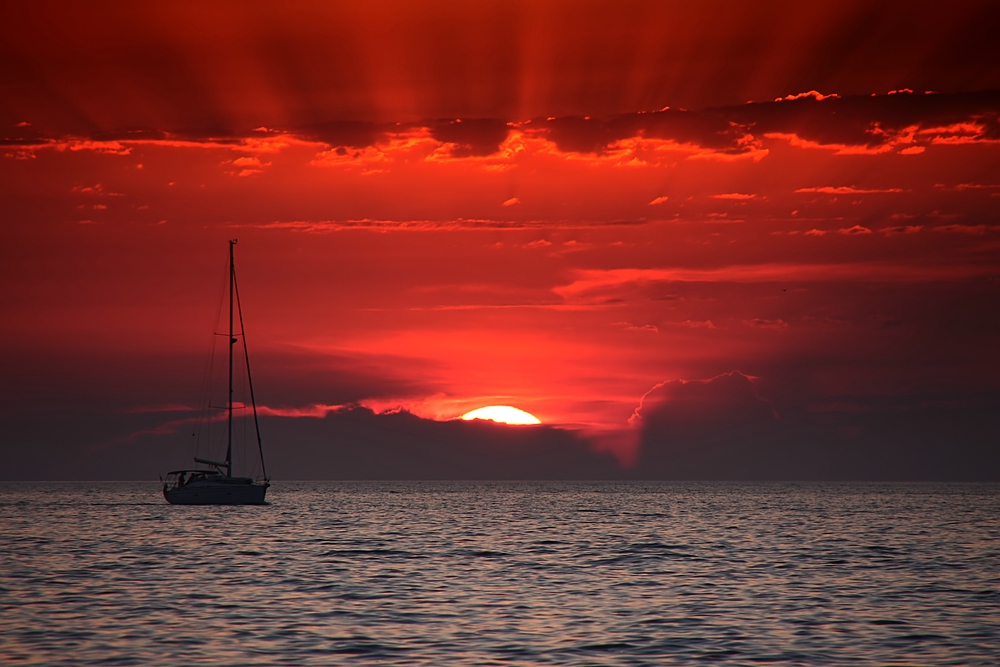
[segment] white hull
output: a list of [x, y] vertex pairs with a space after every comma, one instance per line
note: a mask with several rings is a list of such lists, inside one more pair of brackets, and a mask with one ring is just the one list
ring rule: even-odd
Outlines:
[[163, 496], [170, 504], [189, 505], [258, 505], [265, 504], [265, 496], [269, 483], [259, 484], [248, 483], [238, 479], [229, 478], [194, 482], [179, 488], [170, 488], [164, 487]]

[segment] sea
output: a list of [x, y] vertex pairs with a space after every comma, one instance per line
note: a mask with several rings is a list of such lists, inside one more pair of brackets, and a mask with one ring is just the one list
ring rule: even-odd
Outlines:
[[0, 665], [587, 665], [1000, 665], [1000, 484], [572, 482], [276, 482], [269, 490], [269, 505], [253, 507], [187, 507], [166, 505], [155, 482], [0, 483]]

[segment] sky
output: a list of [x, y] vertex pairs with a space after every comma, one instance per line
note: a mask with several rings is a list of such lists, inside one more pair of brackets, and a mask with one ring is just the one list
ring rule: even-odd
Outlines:
[[[0, 479], [148, 479], [186, 464], [226, 280], [228, 240], [237, 238], [236, 261], [269, 472], [276, 479], [705, 479], [1000, 480], [1000, 52], [994, 46], [1000, 18], [987, 1], [935, 4], [843, 2], [180, 2], [0, 3]], [[511, 405], [539, 417], [538, 427], [458, 421], [465, 412], [488, 405]]]

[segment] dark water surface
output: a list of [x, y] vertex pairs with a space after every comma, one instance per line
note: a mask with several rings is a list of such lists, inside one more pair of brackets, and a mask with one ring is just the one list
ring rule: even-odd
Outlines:
[[276, 483], [265, 507], [173, 507], [164, 504], [155, 483], [0, 483], [0, 664], [187, 665], [191, 664], [582, 665], [995, 665], [1000, 663], [1000, 485], [907, 484], [561, 483], [302, 483]]

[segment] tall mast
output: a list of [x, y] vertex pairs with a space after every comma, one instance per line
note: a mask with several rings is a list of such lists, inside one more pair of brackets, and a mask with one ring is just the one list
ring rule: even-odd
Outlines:
[[233, 349], [236, 339], [233, 335], [234, 321], [234, 282], [235, 278], [234, 247], [237, 242], [236, 240], [229, 240], [230, 249], [229, 255], [230, 263], [229, 286], [229, 369], [228, 380], [229, 390], [227, 406], [228, 410], [227, 433], [227, 452], [225, 461], [227, 468], [227, 477], [232, 477], [232, 446], [233, 390]]
[[258, 444], [262, 474], [267, 482], [266, 468], [264, 461], [260, 431], [252, 380], [245, 330], [242, 314], [242, 309], [237, 281], [234, 274], [234, 282], [238, 316], [240, 329], [240, 333], [243, 343], [248, 386], [253, 410], [254, 423]]

